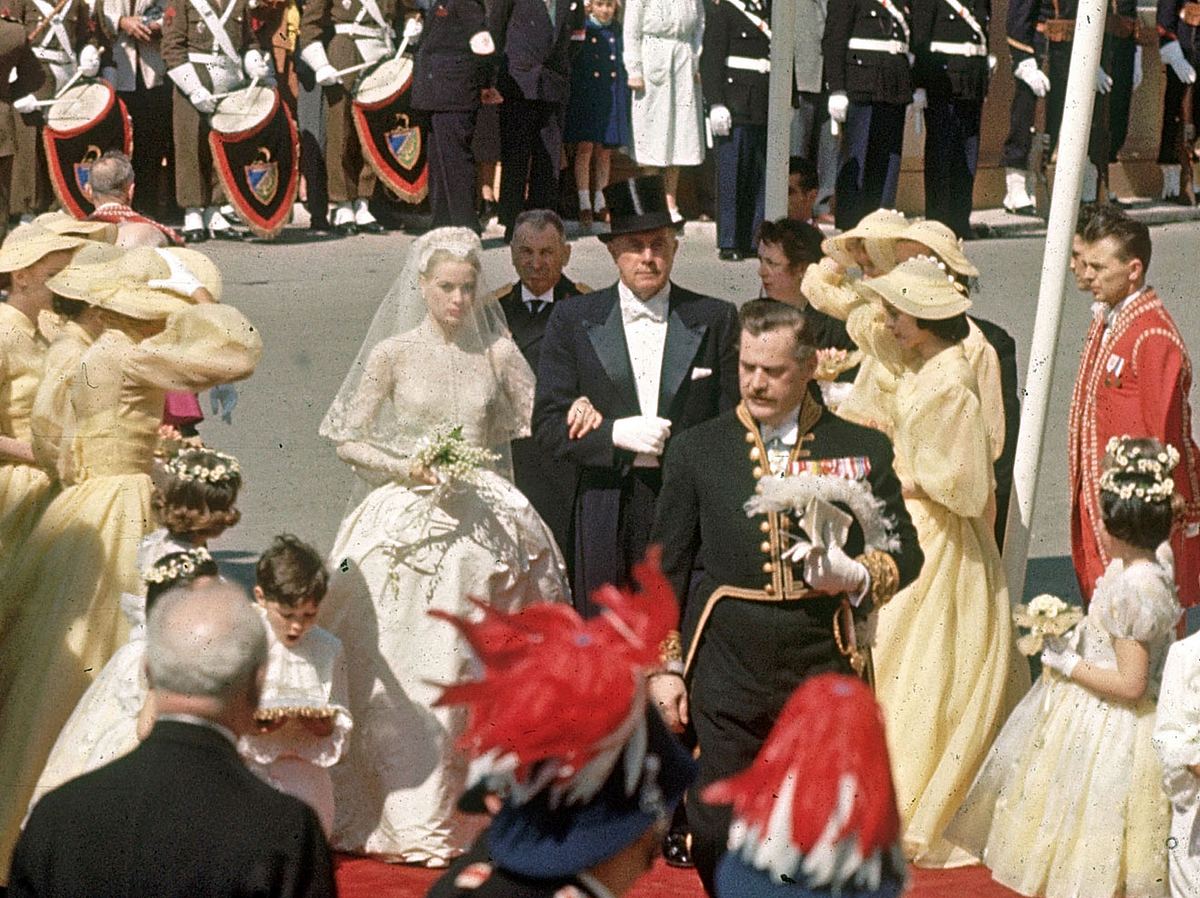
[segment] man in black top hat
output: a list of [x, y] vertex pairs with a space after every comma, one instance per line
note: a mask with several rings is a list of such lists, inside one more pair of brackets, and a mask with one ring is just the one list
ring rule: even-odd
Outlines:
[[[611, 232], [602, 236], [619, 270], [619, 283], [555, 307], [541, 349], [533, 423], [534, 435], [545, 450], [579, 465], [580, 479], [575, 498], [574, 591], [576, 606], [586, 616], [595, 611], [589, 597], [601, 583], [627, 583], [631, 565], [645, 553], [662, 475], [661, 459], [670, 438], [735, 406], [738, 398], [736, 345], [738, 329], [736, 311], [731, 304], [690, 292], [669, 281], [678, 243], [660, 176], [646, 176], [608, 186], [604, 193], [611, 215]], [[595, 428], [579, 436], [567, 414], [587, 416], [593, 408], [600, 420]]]

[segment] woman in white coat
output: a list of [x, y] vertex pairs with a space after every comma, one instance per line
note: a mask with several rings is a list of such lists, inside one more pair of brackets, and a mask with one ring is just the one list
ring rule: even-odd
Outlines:
[[679, 167], [699, 165], [704, 157], [702, 137], [703, 108], [699, 79], [699, 55], [703, 40], [705, 18], [703, 0], [626, 0], [623, 57], [632, 94], [632, 156], [636, 163], [647, 168], [660, 169], [665, 181], [668, 205], [675, 221], [681, 220], [676, 203]]

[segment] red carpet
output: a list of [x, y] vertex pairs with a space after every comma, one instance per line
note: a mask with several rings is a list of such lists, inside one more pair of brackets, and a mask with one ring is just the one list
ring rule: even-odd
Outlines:
[[[367, 859], [339, 856], [337, 860], [337, 877], [341, 898], [422, 898], [441, 872], [388, 864]], [[987, 870], [980, 866], [944, 871], [912, 870], [912, 878], [906, 898], [1012, 898], [1018, 894], [992, 882]], [[673, 869], [661, 863], [630, 892], [628, 898], [703, 898], [703, 892], [693, 872]]]

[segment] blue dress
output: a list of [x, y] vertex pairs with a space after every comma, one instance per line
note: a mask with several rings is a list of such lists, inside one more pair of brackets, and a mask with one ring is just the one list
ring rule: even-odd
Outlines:
[[620, 147], [628, 144], [630, 138], [629, 91], [626, 72], [622, 60], [623, 47], [621, 27], [615, 20], [607, 25], [601, 25], [589, 16], [586, 22], [586, 36], [572, 65], [572, 83], [564, 130], [564, 143], [590, 142], [609, 147]]

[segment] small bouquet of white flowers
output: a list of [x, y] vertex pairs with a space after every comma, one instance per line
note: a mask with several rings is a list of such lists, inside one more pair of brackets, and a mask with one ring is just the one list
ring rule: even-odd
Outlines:
[[413, 457], [413, 464], [435, 473], [444, 482], [460, 481], [473, 482], [478, 471], [499, 458], [497, 453], [471, 444], [464, 438], [461, 426], [450, 427], [444, 426], [436, 429], [419, 443]]
[[1080, 622], [1083, 616], [1082, 609], [1070, 605], [1060, 598], [1049, 594], [1041, 594], [1032, 599], [1027, 605], [1018, 604], [1014, 609], [1013, 616], [1014, 623], [1019, 627], [1030, 631], [1017, 640], [1017, 648], [1023, 655], [1032, 656], [1041, 652], [1046, 637], [1060, 637]]

